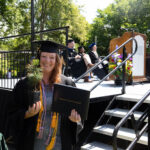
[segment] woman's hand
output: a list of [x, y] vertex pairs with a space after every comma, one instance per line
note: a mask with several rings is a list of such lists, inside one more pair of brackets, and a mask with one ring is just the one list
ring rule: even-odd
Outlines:
[[73, 122], [77, 122], [75, 123], [80, 122], [81, 122], [81, 120], [80, 113], [79, 115], [75, 109], [74, 108], [71, 112], [70, 117], [69, 115], [69, 119]]
[[33, 105], [28, 107], [28, 109], [25, 114], [25, 119], [28, 118], [29, 118], [35, 115], [40, 111], [41, 107], [41, 101], [39, 101], [33, 104]]

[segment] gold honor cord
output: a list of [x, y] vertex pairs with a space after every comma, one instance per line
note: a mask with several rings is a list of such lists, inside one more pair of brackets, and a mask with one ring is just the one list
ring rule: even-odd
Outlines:
[[56, 139], [56, 137], [58, 126], [59, 114], [55, 112], [54, 111], [53, 116], [51, 122], [51, 123], [50, 127], [54, 129], [54, 131], [53, 131], [51, 139], [49, 144], [46, 148], [46, 150], [52, 150], [54, 147]]
[[[50, 124], [50, 128], [53, 128], [53, 131], [51, 139], [47, 147], [46, 146], [46, 150], [52, 150], [55, 144], [56, 137], [58, 125], [59, 115], [59, 113], [54, 112], [52, 116], [51, 123]], [[40, 97], [41, 105], [42, 105], [40, 110], [38, 118], [37, 123], [36, 131], [39, 132], [40, 130], [41, 123], [42, 119], [41, 121], [43, 111], [44, 109], [43, 105], [43, 101], [42, 88], [40, 83]]]
[[44, 109], [43, 105], [43, 101], [42, 96], [43, 98], [42, 92], [42, 88], [40, 83], [40, 97], [41, 105], [41, 109], [40, 109], [38, 118], [37, 123], [36, 131], [39, 132], [41, 124], [41, 121], [42, 113]]

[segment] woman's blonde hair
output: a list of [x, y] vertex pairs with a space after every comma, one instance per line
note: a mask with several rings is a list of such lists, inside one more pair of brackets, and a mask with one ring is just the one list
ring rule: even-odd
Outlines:
[[55, 66], [49, 78], [49, 82], [51, 86], [53, 84], [56, 83], [60, 83], [61, 81], [62, 66], [62, 62], [58, 54], [56, 54], [56, 61]]

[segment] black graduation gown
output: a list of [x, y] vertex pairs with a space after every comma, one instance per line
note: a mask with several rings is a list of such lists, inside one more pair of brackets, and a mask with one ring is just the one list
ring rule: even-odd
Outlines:
[[[16, 143], [16, 149], [19, 150], [33, 150], [34, 148], [34, 143], [35, 133], [38, 116], [39, 115], [36, 115], [27, 119], [24, 119], [25, 113], [28, 108], [27, 99], [27, 94], [26, 94], [28, 87], [27, 82], [27, 78], [20, 80], [16, 85], [13, 91], [14, 93], [14, 99], [9, 112], [10, 134], [13, 135], [15, 143]], [[62, 146], [62, 150], [73, 150], [73, 146], [76, 144], [77, 136], [77, 129], [81, 128], [75, 123], [71, 122], [68, 118], [69, 117], [61, 116], [61, 123], [60, 130]], [[74, 86], [74, 84], [71, 80], [66, 77], [62, 75], [61, 78], [61, 83], [63, 84], [70, 85]]]
[[87, 71], [87, 67], [84, 60], [83, 55], [82, 53], [78, 53], [79, 57], [80, 55], [81, 57], [78, 67], [79, 65], [79, 69], [75, 71], [78, 72], [77, 78], [78, 77], [80, 76]]
[[[98, 76], [98, 78], [102, 79], [106, 74], [105, 70], [102, 68], [98, 68], [97, 66], [97, 68], [93, 70], [93, 73]], [[96, 56], [91, 50], [89, 53], [89, 54], [92, 64], [98, 63], [99, 62], [99, 58], [97, 57]], [[103, 64], [102, 65], [104, 68]]]
[[68, 53], [68, 58], [67, 56], [67, 52], [65, 51], [63, 51], [63, 54], [62, 54], [65, 61], [66, 63], [68, 59], [68, 65], [71, 66], [75, 63], [75, 57], [77, 54], [77, 52], [73, 49], [69, 48], [67, 49]]
[[[75, 77], [76, 78], [80, 76], [80, 75], [86, 71], [85, 69], [84, 62], [83, 58], [79, 59], [75, 59], [75, 57], [77, 54], [77, 52], [73, 49], [68, 48], [67, 51], [68, 49], [68, 56], [67, 58], [67, 54], [65, 50], [62, 55], [66, 63], [68, 60], [68, 75], [71, 76]], [[66, 70], [65, 73], [66, 75]]]
[[[62, 54], [64, 60], [66, 64], [68, 63], [68, 71], [66, 71], [67, 68], [65, 68], [65, 76], [66, 75], [72, 76], [73, 72], [72, 74], [73, 70], [72, 72], [72, 67], [74, 66], [75, 62], [75, 57], [77, 54], [77, 52], [73, 49], [68, 48], [65, 52], [64, 50]], [[67, 53], [68, 51], [68, 55], [67, 57]]]

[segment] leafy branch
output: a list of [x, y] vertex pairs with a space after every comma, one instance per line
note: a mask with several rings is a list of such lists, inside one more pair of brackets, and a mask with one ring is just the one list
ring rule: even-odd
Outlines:
[[30, 88], [32, 88], [34, 90], [39, 90], [39, 84], [42, 79], [42, 71], [39, 64], [39, 60], [37, 59], [33, 59], [31, 63], [27, 65], [26, 69], [27, 67], [27, 75], [28, 81]]

